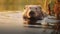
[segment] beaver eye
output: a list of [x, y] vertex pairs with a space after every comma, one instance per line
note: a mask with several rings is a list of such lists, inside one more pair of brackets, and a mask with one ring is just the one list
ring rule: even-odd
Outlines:
[[31, 7], [30, 8], [31, 10]]
[[35, 8], [36, 10], [38, 9], [36, 8]]

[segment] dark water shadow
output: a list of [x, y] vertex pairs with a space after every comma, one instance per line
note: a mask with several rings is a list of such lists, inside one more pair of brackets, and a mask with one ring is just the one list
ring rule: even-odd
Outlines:
[[[30, 28], [40, 28], [44, 29], [45, 28], [41, 26], [43, 25], [38, 25], [40, 26], [25, 26], [23, 27]], [[45, 29], [54, 29], [52, 27], [48, 26], [49, 27]]]
[[41, 28], [43, 27], [38, 27], [32, 26], [28, 26], [28, 28]]
[[35, 26], [25, 26], [23, 27], [32, 28], [41, 28], [43, 27]]

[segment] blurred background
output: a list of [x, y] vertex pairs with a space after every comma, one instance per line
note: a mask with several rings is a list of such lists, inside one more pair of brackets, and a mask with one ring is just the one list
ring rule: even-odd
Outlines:
[[48, 8], [47, 7], [48, 4], [51, 3], [50, 5], [52, 9], [53, 6], [51, 5], [53, 5], [55, 0], [0, 0], [0, 11], [4, 11], [8, 10], [9, 11], [18, 11], [23, 10], [24, 6], [27, 5], [41, 5], [43, 9], [47, 11]]

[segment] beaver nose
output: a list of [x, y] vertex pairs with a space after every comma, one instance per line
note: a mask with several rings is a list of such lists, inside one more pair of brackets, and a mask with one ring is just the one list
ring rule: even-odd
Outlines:
[[30, 11], [29, 15], [30, 17], [34, 17], [35, 13], [34, 11]]

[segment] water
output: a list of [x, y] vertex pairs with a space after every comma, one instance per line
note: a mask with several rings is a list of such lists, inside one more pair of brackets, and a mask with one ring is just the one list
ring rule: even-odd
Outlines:
[[[22, 12], [16, 12], [18, 13], [10, 12], [0, 12], [0, 34], [51, 34], [55, 31], [52, 29], [47, 29], [49, 28], [45, 29], [40, 27], [34, 26], [36, 27], [32, 26], [34, 27], [24, 27], [22, 15]], [[46, 20], [47, 20], [47, 19], [46, 18]], [[40, 25], [39, 24], [39, 26], [40, 26]]]

